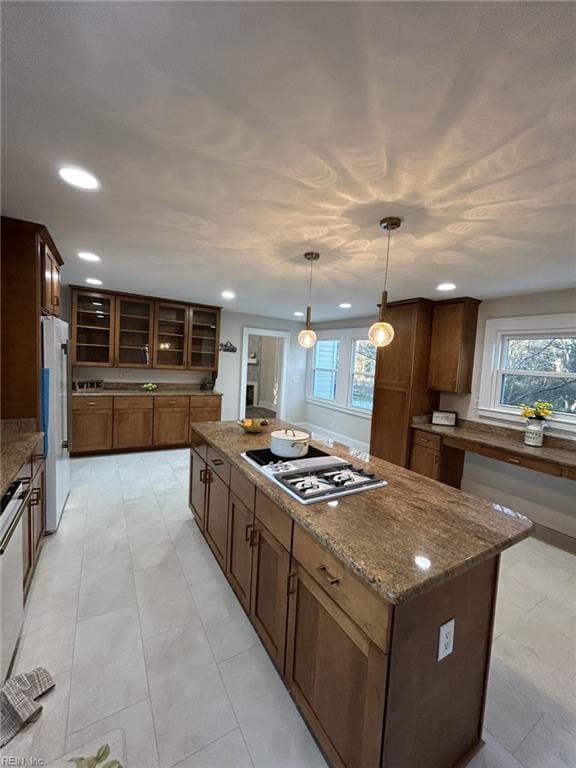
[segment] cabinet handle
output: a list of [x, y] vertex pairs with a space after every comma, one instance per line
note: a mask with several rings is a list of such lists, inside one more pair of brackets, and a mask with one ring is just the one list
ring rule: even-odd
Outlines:
[[37, 506], [40, 502], [40, 490], [37, 488], [32, 491], [31, 497], [29, 503], [30, 506]]
[[296, 592], [297, 579], [296, 578], [298, 573], [292, 572], [288, 574], [287, 589], [287, 594], [290, 595]]
[[176, 401], [174, 400], [170, 400], [169, 403], [169, 405], [175, 405], [176, 403]]
[[223, 460], [219, 459], [213, 459], [212, 462], [215, 466], [220, 466], [224, 464]]
[[518, 459], [510, 457], [508, 457], [507, 460], [508, 462], [513, 464], [520, 465], [521, 463], [522, 462]]
[[245, 528], [245, 540], [246, 542], [250, 542], [251, 538], [251, 532], [253, 528], [253, 524], [247, 524]]
[[211, 472], [208, 468], [204, 470], [205, 474], [205, 477], [204, 482], [208, 484], [212, 483], [213, 481], [213, 477]]
[[426, 443], [430, 442], [429, 438], [421, 437], [419, 438], [421, 442], [425, 442]]
[[206, 470], [204, 469], [205, 470], [201, 470], [199, 476], [201, 482], [203, 483], [207, 482], [205, 480], [205, 474]]
[[94, 401], [90, 401], [86, 404], [89, 406], [95, 406], [96, 404], [96, 402]]
[[58, 307], [59, 305], [60, 307], [60, 300], [59, 296], [55, 295], [53, 295], [52, 300], [53, 305]]
[[254, 528], [253, 529], [250, 534], [250, 546], [253, 547], [257, 546], [259, 543], [260, 533], [260, 529]]
[[327, 569], [326, 565], [320, 565], [317, 569], [320, 574], [325, 581], [331, 586], [337, 585], [339, 583], [340, 579], [331, 575]]

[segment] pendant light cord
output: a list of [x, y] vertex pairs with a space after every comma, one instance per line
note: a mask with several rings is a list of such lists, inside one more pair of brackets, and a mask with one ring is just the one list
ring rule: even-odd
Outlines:
[[309, 307], [311, 305], [312, 287], [312, 279], [313, 263], [314, 259], [310, 259], [310, 267], [309, 288], [309, 292], [308, 303]]
[[391, 230], [392, 229], [388, 228], [388, 233], [387, 248], [385, 268], [384, 284], [384, 288], [386, 291], [387, 287], [388, 268], [389, 262], [390, 245], [391, 235]]

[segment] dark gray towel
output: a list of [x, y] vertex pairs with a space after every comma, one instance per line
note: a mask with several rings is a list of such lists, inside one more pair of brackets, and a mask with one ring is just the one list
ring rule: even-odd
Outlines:
[[27, 723], [37, 719], [41, 713], [42, 705], [38, 704], [35, 700], [55, 685], [53, 678], [45, 668], [38, 667], [30, 672], [19, 674], [7, 679], [0, 688], [0, 747], [6, 745]]

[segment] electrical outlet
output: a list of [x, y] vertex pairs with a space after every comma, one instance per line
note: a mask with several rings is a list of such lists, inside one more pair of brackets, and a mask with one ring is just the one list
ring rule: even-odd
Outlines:
[[442, 625], [439, 630], [438, 649], [438, 653], [437, 660], [440, 661], [452, 653], [454, 646], [454, 640], [455, 622], [452, 618], [451, 620]]

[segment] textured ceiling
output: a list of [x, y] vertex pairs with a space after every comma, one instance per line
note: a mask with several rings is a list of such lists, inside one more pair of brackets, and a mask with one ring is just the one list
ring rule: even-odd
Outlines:
[[[447, 279], [458, 284], [458, 293], [482, 298], [565, 287], [575, 280], [576, 174], [576, 5], [572, 3], [418, 3], [225, 3], [107, 3], [12, 2], [3, 4], [3, 213], [48, 224], [65, 260], [64, 281], [81, 283], [88, 274], [103, 278], [105, 287], [220, 303], [223, 288], [237, 292], [228, 308], [287, 318], [306, 304], [307, 278], [304, 250], [319, 250], [314, 303], [317, 320], [342, 317], [338, 302], [351, 301], [350, 315], [371, 314], [381, 291], [385, 238], [377, 223], [386, 214], [405, 216], [403, 228], [392, 237], [390, 299], [438, 295], [434, 285]], [[95, 172], [103, 187], [97, 192], [81, 192], [61, 183], [54, 170], [67, 162]], [[90, 265], [76, 259], [78, 249], [100, 253], [102, 264]]]

